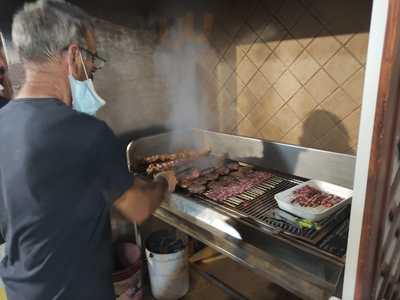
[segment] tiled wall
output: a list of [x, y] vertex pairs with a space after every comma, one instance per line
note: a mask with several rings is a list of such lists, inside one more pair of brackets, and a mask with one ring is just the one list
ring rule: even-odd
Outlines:
[[[206, 92], [204, 99], [209, 109], [204, 122], [188, 122], [184, 127], [199, 126], [210, 129], [353, 154], [356, 149], [371, 8], [371, 0], [248, 0], [221, 0], [217, 1], [201, 1], [201, 11], [175, 3], [176, 8], [170, 8], [168, 13], [176, 19], [183, 19], [188, 13], [203, 21], [202, 15], [212, 15], [212, 26], [196, 26], [211, 31], [204, 42], [210, 45], [197, 57], [199, 90]], [[131, 7], [133, 2], [127, 1], [125, 6], [96, 7], [89, 1], [75, 1], [97, 17], [96, 26], [100, 53], [108, 59], [105, 68], [96, 74], [95, 85], [108, 104], [99, 114], [119, 135], [134, 136], [137, 131], [152, 133], [170, 128], [171, 106], [181, 106], [168, 96], [164, 78], [157, 71], [157, 63], [154, 57], [160, 46], [160, 32], [154, 26], [153, 12], [160, 12], [167, 2], [155, 1], [147, 13], [142, 14], [139, 7]], [[186, 35], [191, 30], [184, 30]]]
[[311, 1], [270, 1], [242, 2], [236, 7], [229, 6], [228, 14], [216, 22], [209, 42], [216, 51], [210, 54], [204, 69], [212, 69], [211, 76], [218, 90], [219, 118], [220, 130], [246, 135], [340, 152], [354, 153], [356, 149], [363, 82], [366, 58], [370, 12], [369, 4], [365, 1]]

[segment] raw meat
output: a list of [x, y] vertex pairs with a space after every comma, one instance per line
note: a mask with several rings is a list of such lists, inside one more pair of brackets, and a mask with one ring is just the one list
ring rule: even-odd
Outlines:
[[272, 177], [271, 173], [259, 171], [251, 172], [251, 176], [232, 181], [227, 185], [222, 186], [218, 185], [209, 191], [204, 194], [211, 199], [220, 202], [222, 202], [229, 198], [233, 196], [238, 195], [252, 188], [266, 180]]
[[293, 192], [295, 197], [291, 200], [291, 204], [296, 204], [302, 207], [308, 207], [313, 208], [321, 206], [328, 208], [331, 207], [344, 200], [343, 198], [327, 193], [323, 192], [308, 185], [307, 185]]

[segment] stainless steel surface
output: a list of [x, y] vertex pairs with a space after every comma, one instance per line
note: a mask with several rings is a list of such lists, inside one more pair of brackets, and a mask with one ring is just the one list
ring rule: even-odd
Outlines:
[[228, 152], [230, 158], [241, 161], [264, 168], [274, 169], [281, 172], [291, 174], [302, 177], [322, 180], [347, 187], [352, 189], [355, 161], [355, 157], [350, 155], [337, 153], [291, 145], [272, 142], [264, 140], [220, 133], [197, 129], [192, 130], [173, 132], [143, 138], [132, 143], [128, 146], [129, 150], [129, 165], [132, 169], [133, 165], [132, 153], [137, 157], [151, 155], [168, 151], [175, 152], [182, 148], [199, 147], [208, 147], [215, 155], [223, 155]]
[[[176, 193], [156, 211], [155, 216], [191, 235], [235, 260], [262, 274], [271, 280], [305, 299], [324, 299], [333, 294], [343, 268], [343, 263], [328, 256], [319, 255], [307, 247], [299, 247], [298, 243], [294, 243], [283, 239], [272, 231], [267, 233], [255, 224], [248, 226], [247, 220], [232, 212], [219, 210], [193, 198], [183, 196]], [[208, 147], [213, 154], [220, 155], [227, 153], [232, 158], [264, 168], [274, 169], [281, 172], [288, 173], [303, 177], [323, 180], [348, 187], [352, 187], [354, 167], [354, 157], [346, 155], [282, 144], [268, 142], [263, 140], [230, 135], [195, 129], [187, 131], [169, 133], [143, 138], [130, 144], [127, 151], [130, 170], [133, 169], [135, 159], [149, 155], [167, 152], [175, 152], [182, 148], [201, 147]]]

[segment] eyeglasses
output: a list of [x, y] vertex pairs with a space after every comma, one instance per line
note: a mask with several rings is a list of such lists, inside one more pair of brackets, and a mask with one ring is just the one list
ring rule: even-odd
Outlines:
[[93, 64], [97, 71], [98, 70], [104, 67], [105, 63], [107, 62], [106, 59], [105, 59], [85, 48], [81, 47], [79, 48], [84, 51], [86, 54], [90, 55], [92, 63], [94, 63]]

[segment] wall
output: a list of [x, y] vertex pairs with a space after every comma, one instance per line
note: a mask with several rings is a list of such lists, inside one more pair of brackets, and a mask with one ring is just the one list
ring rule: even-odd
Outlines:
[[225, 131], [340, 152], [353, 153], [356, 148], [360, 110], [368, 37], [368, 25], [370, 17], [370, 9], [368, 3], [359, 1], [271, 1], [267, 3], [258, 0], [252, 7], [230, 7], [228, 16], [217, 23], [211, 41], [217, 50], [218, 56], [214, 71], [215, 79], [219, 88], [219, 97], [225, 107], [224, 113], [236, 114], [236, 118], [230, 118], [223, 122], [221, 129]]
[[[232, 133], [280, 141], [339, 152], [354, 153], [356, 149], [370, 16], [370, 3], [363, 1], [289, 1], [222, 1], [215, 5], [208, 4], [197, 10], [191, 8], [169, 9], [166, 16], [175, 18], [175, 24], [188, 27], [187, 16], [192, 16], [205, 23], [205, 11], [213, 16], [211, 32], [206, 32], [207, 41], [211, 47], [203, 53], [198, 53], [198, 83], [206, 93], [209, 116], [205, 122], [187, 122], [186, 126], [195, 126]], [[145, 26], [141, 37], [138, 30], [121, 29], [121, 34], [109, 34], [113, 31], [119, 31], [111, 23], [109, 28], [103, 28], [109, 35], [100, 39], [106, 42], [104, 50], [109, 53], [113, 71], [121, 75], [114, 79], [106, 78], [99, 84], [101, 92], [117, 104], [109, 106], [101, 115], [120, 133], [134, 128], [143, 129], [153, 126], [160, 128], [171, 127], [169, 116], [176, 105], [183, 105], [168, 97], [168, 88], [163, 85], [165, 78], [160, 77], [154, 64], [154, 54], [160, 46], [160, 33]], [[207, 26], [201, 24], [199, 30], [204, 32]], [[191, 43], [192, 39], [186, 36], [187, 43]], [[194, 36], [200, 34], [194, 30]]]
[[[96, 17], [96, 29], [99, 42], [99, 54], [109, 59], [105, 68], [97, 73], [95, 84], [101, 95], [108, 100], [108, 105], [98, 114], [120, 135], [130, 138], [178, 127], [200, 127], [232, 133], [269, 139], [340, 152], [354, 153], [356, 149], [371, 7], [371, 1], [284, 0], [220, 1], [195, 1], [187, 2], [171, 1], [135, 2], [119, 0], [112, 3], [105, 1], [75, 1]], [[170, 54], [175, 66], [170, 72], [159, 72], [160, 67], [156, 57], [160, 50]], [[171, 32], [179, 32], [179, 39], [164, 46], [166, 33]], [[192, 80], [187, 80], [184, 66], [195, 63], [196, 67]], [[196, 45], [196, 50], [188, 61], [185, 50], [187, 45]], [[195, 81], [196, 91], [191, 92], [181, 86], [191, 85]], [[170, 77], [183, 80], [181, 85], [170, 82]], [[171, 93], [171, 86], [175, 89], [182, 89], [182, 93]], [[177, 125], [177, 117], [182, 116], [183, 121]]]

